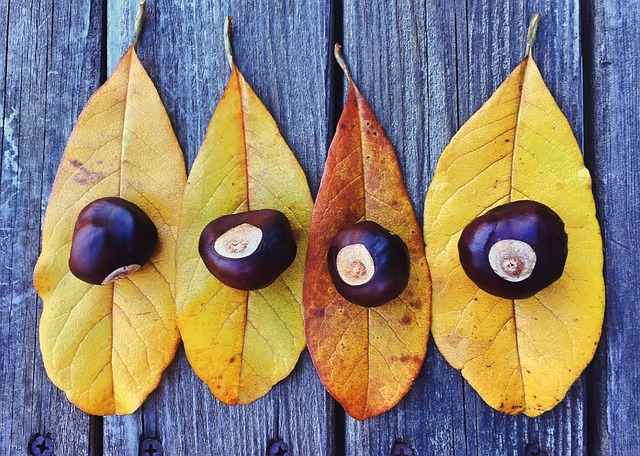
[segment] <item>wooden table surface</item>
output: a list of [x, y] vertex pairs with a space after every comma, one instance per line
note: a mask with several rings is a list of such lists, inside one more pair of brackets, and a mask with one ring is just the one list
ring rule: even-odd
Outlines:
[[523, 455], [526, 444], [537, 434], [548, 455], [640, 455], [640, 321], [635, 314], [640, 300], [639, 280], [640, 172], [640, 87], [640, 2], [619, 0], [428, 0], [424, 1], [290, 0], [150, 0], [139, 53], [165, 104], [190, 167], [230, 73], [223, 53], [222, 26], [225, 15], [234, 16], [235, 61], [275, 118], [307, 174], [313, 195], [317, 191], [328, 146], [344, 101], [345, 79], [332, 58], [333, 42], [341, 41], [354, 77], [395, 146], [412, 200], [420, 219], [426, 190], [441, 152], [457, 129], [479, 108], [523, 57], [527, 24], [535, 11], [543, 14], [534, 55], [550, 89], [574, 129], [592, 176], [598, 216], [604, 234], [607, 308], [603, 335], [594, 360], [556, 408], [535, 419], [507, 416], [490, 409], [456, 371], [445, 362], [431, 340], [423, 369], [407, 396], [392, 411], [360, 423], [348, 417], [322, 386], [306, 350], [291, 376], [275, 386], [267, 396], [248, 406], [226, 406], [217, 401], [189, 367], [182, 349], [142, 408], [130, 416], [90, 417], [73, 406], [47, 378], [40, 355], [37, 331], [42, 305], [32, 286], [32, 271], [39, 252], [42, 219], [61, 154], [77, 116], [91, 94], [105, 81], [131, 40], [136, 3], [111, 0], [3, 0], [0, 5], [0, 103], [2, 169], [0, 176], [0, 424], [0, 455], [29, 455], [29, 442], [35, 434], [51, 435], [57, 455], [138, 455], [141, 439], [157, 438], [167, 455], [266, 455], [273, 439], [284, 439], [291, 455], [389, 455], [395, 441], [406, 441], [417, 455]]

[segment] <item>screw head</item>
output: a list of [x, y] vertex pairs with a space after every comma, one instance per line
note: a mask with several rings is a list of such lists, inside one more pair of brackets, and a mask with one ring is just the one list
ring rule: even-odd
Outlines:
[[139, 456], [163, 456], [164, 454], [163, 448], [161, 442], [154, 438], [148, 438], [141, 441], [139, 449]]
[[530, 436], [529, 441], [526, 445], [524, 451], [524, 456], [548, 456], [548, 452], [542, 449], [539, 440], [539, 431], [533, 431]]
[[55, 445], [49, 433], [44, 436], [38, 433], [33, 436], [29, 444], [29, 451], [32, 456], [54, 456]]
[[278, 439], [270, 444], [268, 454], [268, 456], [290, 456], [289, 449], [288, 445], [281, 439]]
[[391, 456], [415, 456], [415, 452], [408, 443], [397, 441], [393, 446], [391, 450]]

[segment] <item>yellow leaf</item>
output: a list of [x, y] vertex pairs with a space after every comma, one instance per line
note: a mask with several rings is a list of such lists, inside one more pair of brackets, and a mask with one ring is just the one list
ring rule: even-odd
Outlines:
[[[162, 103], [132, 46], [122, 58], [110, 79], [92, 96], [80, 116], [67, 144], [50, 197], [43, 228], [42, 252], [35, 269], [34, 285], [44, 304], [40, 327], [40, 342], [45, 368], [53, 383], [64, 391], [72, 402], [85, 411], [94, 415], [125, 414], [135, 411], [158, 383], [165, 368], [173, 358], [179, 339], [175, 317], [173, 295], [175, 242], [178, 221], [177, 212], [186, 178], [183, 156]], [[118, 196], [136, 204], [149, 216], [158, 229], [159, 245], [151, 259], [138, 271], [111, 284], [95, 286], [81, 281], [70, 273], [68, 263], [74, 225], [81, 209], [93, 200], [106, 196]]]
[[[603, 253], [589, 173], [584, 166], [579, 147], [569, 125], [546, 86], [530, 53], [486, 103], [456, 134], [440, 157], [425, 203], [425, 232], [426, 250], [432, 273], [433, 287], [433, 335], [439, 349], [448, 362], [461, 373], [491, 407], [509, 414], [524, 413], [529, 416], [537, 416], [558, 404], [593, 356], [600, 335], [604, 311]], [[522, 199], [539, 201], [552, 209], [563, 219], [568, 237], [568, 256], [562, 277], [530, 298], [513, 300], [496, 297], [481, 290], [467, 277], [460, 264], [457, 247], [461, 232], [468, 223], [495, 206]]]
[[[189, 176], [182, 207], [177, 256], [177, 316], [187, 356], [197, 375], [204, 380], [217, 398], [228, 404], [247, 404], [263, 396], [278, 382], [291, 372], [305, 346], [301, 305], [302, 282], [310, 219], [313, 204], [305, 175], [282, 137], [274, 120], [233, 63], [231, 75], [226, 89], [213, 115], [204, 140]], [[281, 211], [289, 221], [298, 247], [294, 263], [268, 287], [253, 291], [237, 290], [223, 284], [208, 271], [198, 253], [199, 237], [204, 227], [212, 220], [224, 215], [259, 209], [273, 209]]]

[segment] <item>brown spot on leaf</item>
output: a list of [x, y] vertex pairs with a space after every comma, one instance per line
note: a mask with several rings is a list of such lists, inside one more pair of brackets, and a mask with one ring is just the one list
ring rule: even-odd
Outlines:
[[409, 315], [405, 315], [400, 321], [400, 324], [405, 326], [410, 324], [412, 320], [412, 319]]
[[85, 167], [82, 163], [73, 160], [69, 162], [73, 165], [72, 166], [76, 167], [76, 171], [72, 177], [75, 182], [81, 185], [91, 185], [95, 184], [100, 181], [104, 178], [104, 174], [100, 172], [93, 171]]
[[454, 334], [453, 334], [446, 336], [447, 344], [451, 346], [452, 348], [456, 348], [460, 343], [462, 341], [462, 337], [458, 335]]
[[420, 357], [416, 355], [403, 354], [399, 357], [393, 356], [390, 359], [390, 361], [399, 361], [404, 364], [409, 363], [421, 363], [422, 361]]

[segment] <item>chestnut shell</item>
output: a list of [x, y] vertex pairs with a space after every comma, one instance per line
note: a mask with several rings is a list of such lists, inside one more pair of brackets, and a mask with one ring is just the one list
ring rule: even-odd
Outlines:
[[[349, 226], [340, 231], [333, 240], [328, 252], [328, 269], [334, 285], [339, 293], [350, 302], [365, 307], [376, 307], [384, 304], [399, 296], [406, 287], [409, 279], [410, 263], [408, 249], [400, 237], [390, 232], [375, 222], [371, 221], [363, 221]], [[373, 258], [375, 267], [373, 275], [369, 281], [361, 285], [350, 285], [343, 280], [338, 272], [337, 261], [338, 252], [343, 248], [353, 244], [363, 244]]]
[[[568, 251], [568, 240], [562, 219], [549, 207], [536, 201], [522, 200], [505, 204], [492, 209], [475, 219], [464, 228], [458, 243], [460, 262], [467, 276], [479, 287], [490, 294], [509, 299], [522, 299], [532, 296], [561, 277], [565, 264]], [[537, 257], [535, 266], [530, 276], [520, 282], [510, 282], [497, 275], [491, 267], [488, 257], [491, 248], [497, 241], [512, 239], [524, 242], [531, 246]]]
[[156, 227], [143, 210], [133, 203], [118, 197], [106, 197], [95, 200], [82, 209], [78, 216], [73, 235], [69, 261], [70, 271], [78, 278], [87, 283], [99, 285], [113, 272], [122, 267], [132, 265], [141, 265], [148, 261], [153, 253], [158, 242], [158, 233]]
[[[249, 211], [220, 217], [210, 222], [202, 231], [199, 242], [199, 253], [208, 270], [219, 280], [230, 287], [242, 290], [254, 290], [266, 287], [275, 281], [291, 264], [295, 258], [297, 249], [289, 221], [282, 212], [270, 209]], [[262, 238], [255, 252], [245, 258], [229, 258], [219, 254], [214, 247], [216, 240], [229, 230], [244, 223], [248, 223], [262, 230]]]

